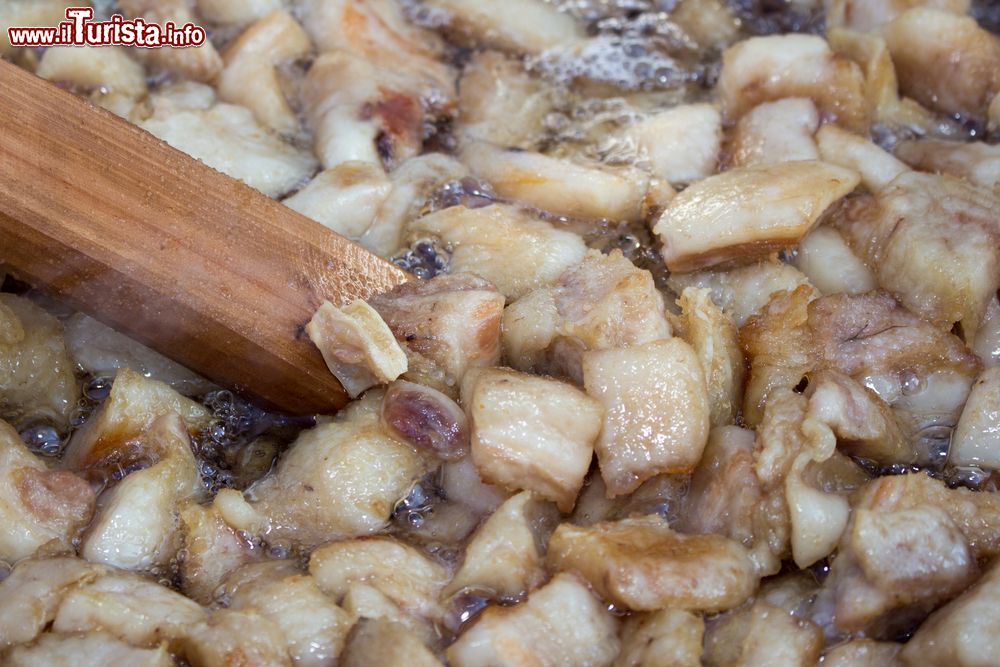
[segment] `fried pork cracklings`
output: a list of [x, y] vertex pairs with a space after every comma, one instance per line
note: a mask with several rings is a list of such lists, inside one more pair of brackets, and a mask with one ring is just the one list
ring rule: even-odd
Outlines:
[[[97, 13], [205, 25], [210, 42], [193, 49], [15, 48], [0, 40], [1, 56], [120, 115], [171, 144], [407, 269], [420, 278], [366, 301], [322, 305], [303, 329], [354, 400], [337, 415], [296, 418], [264, 411], [5, 273], [0, 239], [0, 654], [3, 665], [603, 667], [975, 666], [996, 664], [1000, 631], [1000, 144], [1000, 14], [985, 0], [516, 0], [122, 0], [95, 2]], [[0, 0], [0, 28], [55, 24], [72, 3], [61, 0]]]

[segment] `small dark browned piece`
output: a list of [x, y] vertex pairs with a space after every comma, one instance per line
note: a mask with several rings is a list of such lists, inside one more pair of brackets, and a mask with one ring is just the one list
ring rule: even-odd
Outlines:
[[273, 200], [170, 147], [139, 128], [9, 64], [0, 61], [0, 261], [17, 276], [221, 384], [257, 396], [270, 405], [297, 414], [330, 413], [343, 405], [348, 398], [302, 329], [324, 299], [340, 305], [387, 290], [407, 279], [407, 273]]

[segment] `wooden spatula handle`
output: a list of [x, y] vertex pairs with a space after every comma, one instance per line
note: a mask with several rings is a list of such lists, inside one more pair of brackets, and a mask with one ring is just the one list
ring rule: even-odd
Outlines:
[[0, 63], [0, 262], [25, 280], [221, 384], [254, 395], [277, 408], [299, 414], [330, 413], [345, 403], [347, 397], [302, 329], [325, 298], [338, 305], [384, 291], [407, 279], [408, 274], [283, 205], [179, 152], [144, 131], [10, 64]]

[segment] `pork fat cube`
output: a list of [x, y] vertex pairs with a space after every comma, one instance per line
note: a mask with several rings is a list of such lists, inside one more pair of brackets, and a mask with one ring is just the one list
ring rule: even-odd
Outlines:
[[597, 402], [579, 390], [563, 382], [496, 368], [470, 370], [462, 384], [462, 403], [469, 417], [471, 430], [471, 456], [484, 481], [511, 489], [527, 489], [555, 502], [565, 513], [572, 509], [592, 459], [594, 443], [601, 428], [602, 410]]

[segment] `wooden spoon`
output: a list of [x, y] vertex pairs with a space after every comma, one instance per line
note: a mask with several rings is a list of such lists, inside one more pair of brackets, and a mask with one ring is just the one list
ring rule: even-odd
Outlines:
[[408, 279], [410, 275], [304, 216], [172, 148], [141, 129], [13, 65], [0, 61], [0, 261], [15, 275], [220, 384], [256, 396], [272, 407], [298, 414], [332, 413], [348, 398], [302, 329], [324, 299], [340, 305], [384, 291]]

